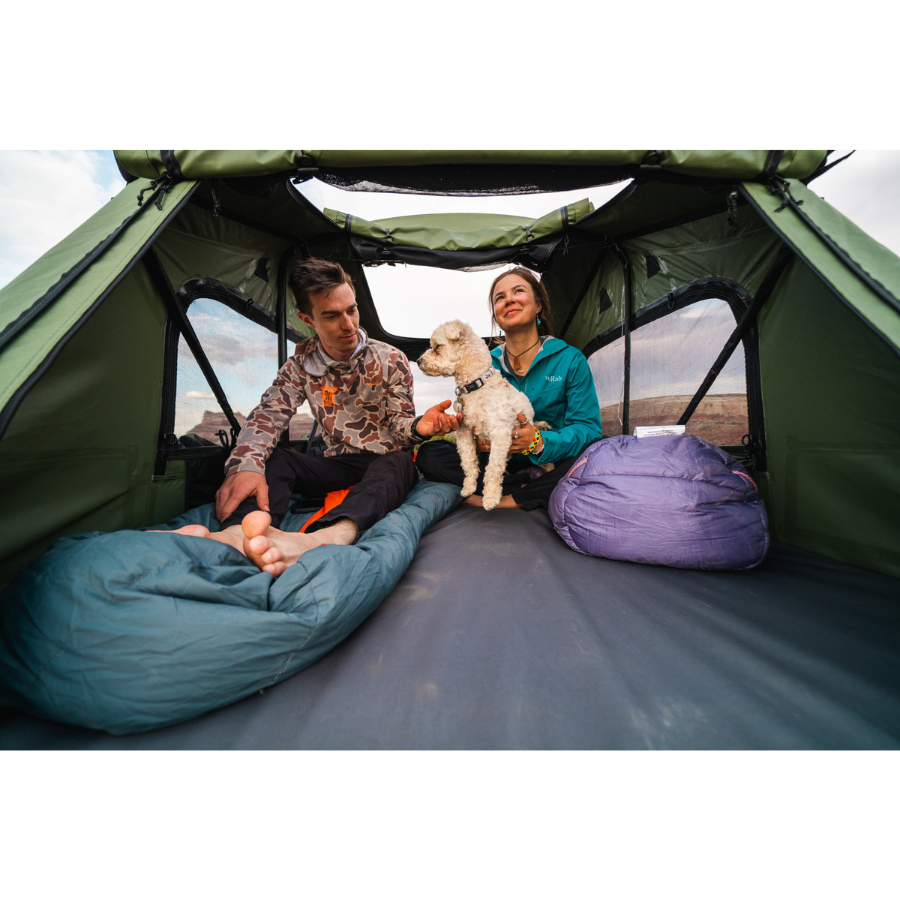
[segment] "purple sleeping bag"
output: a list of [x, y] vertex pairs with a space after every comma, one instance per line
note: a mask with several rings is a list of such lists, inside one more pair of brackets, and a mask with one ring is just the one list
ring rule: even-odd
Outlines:
[[550, 515], [557, 531], [569, 546], [583, 554], [641, 563], [710, 570], [749, 569], [761, 563], [769, 546], [768, 523], [764, 505], [746, 469], [724, 450], [696, 436], [685, 434], [637, 438], [625, 435], [601, 440], [588, 447], [553, 491], [550, 502]]

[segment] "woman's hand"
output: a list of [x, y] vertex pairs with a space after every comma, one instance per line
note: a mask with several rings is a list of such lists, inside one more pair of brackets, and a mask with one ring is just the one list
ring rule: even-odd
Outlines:
[[[511, 434], [511, 442], [509, 450], [509, 455], [520, 453], [527, 449], [533, 442], [537, 432], [533, 424], [528, 422], [524, 414], [518, 414], [519, 425], [514, 428]], [[490, 451], [491, 446], [489, 441], [483, 441], [475, 435], [476, 448], [478, 452], [486, 452]], [[537, 453], [544, 448], [542, 440], [535, 449]]]

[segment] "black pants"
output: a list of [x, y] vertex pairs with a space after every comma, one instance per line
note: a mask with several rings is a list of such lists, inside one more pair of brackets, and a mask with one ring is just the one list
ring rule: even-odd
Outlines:
[[[277, 446], [267, 462], [266, 479], [269, 491], [269, 503], [273, 526], [278, 527], [288, 510], [292, 493], [297, 492], [307, 498], [324, 497], [328, 492], [352, 488], [341, 504], [309, 526], [310, 533], [344, 518], [354, 520], [360, 534], [401, 504], [418, 478], [412, 456], [402, 450], [384, 454], [364, 453], [345, 454], [332, 457], [314, 457]], [[239, 505], [233, 514], [220, 524], [222, 528], [240, 523], [245, 515], [259, 509], [255, 497], [250, 497]]]
[[[518, 454], [509, 459], [503, 481], [502, 494], [511, 494], [515, 502], [527, 510], [548, 508], [550, 496], [557, 483], [565, 476], [578, 457], [573, 457], [557, 461], [553, 470], [546, 474], [525, 456]], [[455, 484], [461, 487], [465, 478], [455, 444], [447, 441], [432, 441], [423, 444], [419, 449], [415, 464], [427, 480]], [[479, 453], [478, 457], [480, 472], [475, 493], [481, 495], [483, 491], [483, 474], [489, 458], [489, 453]]]

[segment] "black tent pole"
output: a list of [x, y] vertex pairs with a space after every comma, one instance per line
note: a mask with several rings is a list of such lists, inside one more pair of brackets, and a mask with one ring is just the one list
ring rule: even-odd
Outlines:
[[630, 423], [629, 407], [630, 403], [631, 340], [631, 324], [632, 311], [631, 288], [631, 275], [627, 256], [616, 243], [614, 250], [623, 267], [624, 285], [623, 332], [624, 342], [624, 353], [622, 434], [629, 435]]
[[231, 408], [229, 402], [185, 312], [178, 300], [163, 266], [152, 246], [144, 255], [143, 260], [154, 286], [162, 297], [169, 313], [180, 331], [213, 392], [232, 429], [232, 447], [236, 442], [237, 436], [241, 429]]
[[783, 246], [779, 251], [775, 261], [765, 277], [750, 305], [746, 310], [705, 378], [677, 423], [679, 425], [686, 425], [696, 409], [755, 319], [772, 292], [779, 278], [793, 255], [790, 249]]

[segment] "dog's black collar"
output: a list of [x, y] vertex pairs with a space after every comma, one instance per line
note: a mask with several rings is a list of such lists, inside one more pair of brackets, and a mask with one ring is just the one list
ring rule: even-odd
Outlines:
[[463, 395], [474, 391], [482, 387], [489, 378], [493, 375], [494, 370], [493, 367], [482, 376], [469, 383], [456, 388], [456, 392], [457, 396]]

